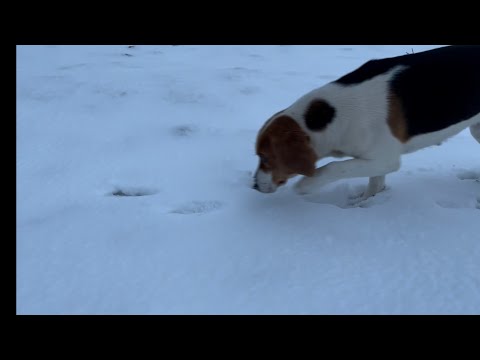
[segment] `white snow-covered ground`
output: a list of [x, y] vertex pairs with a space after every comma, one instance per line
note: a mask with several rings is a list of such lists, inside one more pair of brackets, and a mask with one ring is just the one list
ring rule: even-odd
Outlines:
[[258, 163], [254, 151], [255, 134], [268, 117], [291, 104], [304, 93], [333, 80], [370, 59], [421, 51], [438, 46], [339, 46], [97, 46], [17, 46], [17, 223], [17, 314], [480, 314], [480, 146], [466, 130], [443, 144], [404, 156], [401, 170], [387, 177], [388, 190], [356, 206], [350, 207], [348, 197], [364, 188], [367, 179], [344, 180], [323, 188], [317, 195], [298, 197], [288, 185], [273, 194], [262, 194], [251, 189], [251, 176]]

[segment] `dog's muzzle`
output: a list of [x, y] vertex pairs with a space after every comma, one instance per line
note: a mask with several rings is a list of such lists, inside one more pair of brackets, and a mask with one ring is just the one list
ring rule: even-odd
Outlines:
[[272, 181], [271, 179], [271, 175], [263, 172], [264, 171], [258, 170], [257, 171], [254, 176], [252, 188], [254, 188], [253, 189], [263, 193], [272, 193], [276, 191], [277, 187]]

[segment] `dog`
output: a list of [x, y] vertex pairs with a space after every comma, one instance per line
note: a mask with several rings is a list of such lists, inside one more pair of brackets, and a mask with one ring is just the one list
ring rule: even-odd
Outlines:
[[[309, 194], [324, 185], [345, 178], [369, 177], [368, 185], [361, 198], [366, 199], [385, 189], [385, 176], [400, 169], [402, 154], [410, 153], [426, 147], [439, 144], [469, 127], [472, 135], [480, 144], [480, 46], [446, 46], [422, 52], [389, 58], [370, 60], [355, 70], [301, 97], [287, 108], [273, 115], [258, 132], [255, 147], [260, 162], [254, 176], [253, 188], [263, 193], [272, 193], [294, 176], [304, 175], [294, 186], [294, 190], [301, 195]], [[326, 157], [349, 157], [350, 159], [332, 162], [316, 169], [316, 161]]]

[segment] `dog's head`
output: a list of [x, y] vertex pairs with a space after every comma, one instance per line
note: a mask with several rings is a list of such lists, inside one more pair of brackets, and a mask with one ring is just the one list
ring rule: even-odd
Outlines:
[[254, 177], [254, 183], [253, 188], [264, 193], [270, 193], [275, 192], [278, 187], [286, 183], [288, 179], [296, 175], [314, 176], [314, 174], [317, 157], [311, 146], [309, 136], [291, 117], [284, 115], [278, 115], [266, 123], [257, 136], [256, 147], [256, 152], [259, 157], [259, 164]]

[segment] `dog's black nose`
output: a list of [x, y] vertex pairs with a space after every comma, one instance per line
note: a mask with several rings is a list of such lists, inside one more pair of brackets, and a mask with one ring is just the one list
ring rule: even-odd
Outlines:
[[255, 182], [252, 187], [253, 189], [258, 190], [259, 190], [258, 186], [259, 185]]

